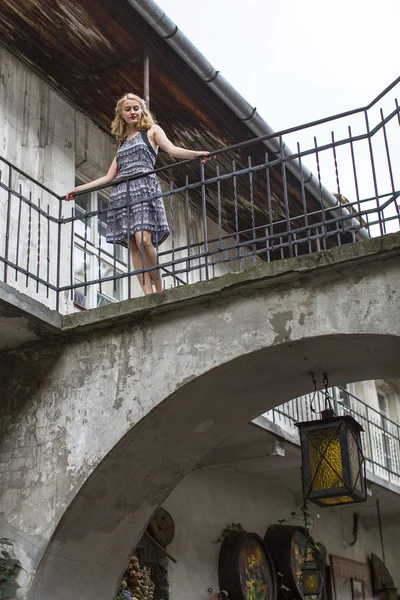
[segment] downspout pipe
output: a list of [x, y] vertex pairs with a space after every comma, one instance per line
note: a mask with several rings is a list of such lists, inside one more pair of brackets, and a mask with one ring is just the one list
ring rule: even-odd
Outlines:
[[[126, 0], [174, 50], [189, 66], [257, 137], [272, 134], [273, 130], [260, 115], [211, 64], [179, 29], [160, 7], [152, 0]], [[297, 179], [301, 180], [301, 172], [306, 189], [336, 217], [348, 216], [352, 227], [359, 230], [357, 234], [357, 239], [366, 239], [370, 237], [368, 231], [364, 228], [360, 228], [360, 222], [356, 219], [350, 213], [325, 186], [319, 184], [312, 172], [304, 166], [299, 167], [298, 163], [294, 161], [287, 161], [287, 167]], [[288, 157], [293, 154], [286, 145], [283, 149], [283, 156], [277, 138], [263, 141], [269, 150], [281, 158]]]

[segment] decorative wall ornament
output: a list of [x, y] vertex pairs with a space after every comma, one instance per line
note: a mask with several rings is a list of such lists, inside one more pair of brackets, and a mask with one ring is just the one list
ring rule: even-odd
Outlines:
[[153, 516], [148, 526], [148, 531], [158, 543], [165, 547], [171, 544], [174, 538], [175, 532], [175, 525], [172, 516], [163, 507], [159, 507]]
[[374, 592], [378, 596], [379, 590], [384, 589], [385, 584], [388, 584], [392, 587], [394, 587], [394, 582], [387, 568], [383, 562], [379, 557], [372, 553], [370, 563], [372, 575], [372, 580]]
[[276, 577], [272, 560], [267, 548], [262, 539], [257, 534], [232, 530], [225, 538], [222, 544], [219, 557], [219, 588], [227, 591], [229, 600], [276, 600], [277, 594]]
[[[314, 542], [305, 528], [299, 526], [279, 525], [269, 527], [265, 535], [264, 540], [272, 557], [277, 574], [278, 592], [278, 598], [285, 600], [303, 600], [304, 596], [303, 591], [302, 570], [306, 562], [313, 562], [318, 569], [322, 581], [324, 577], [324, 565], [320, 554], [316, 549], [318, 545]], [[323, 591], [322, 589], [318, 598], [322, 598]]]
[[330, 554], [330, 562], [334, 584], [335, 598], [339, 600], [366, 600], [372, 598], [373, 594], [370, 569], [368, 564], [359, 562]]

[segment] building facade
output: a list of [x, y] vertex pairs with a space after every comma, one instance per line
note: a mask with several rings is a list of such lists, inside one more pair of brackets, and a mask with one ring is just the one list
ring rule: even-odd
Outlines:
[[[213, 70], [180, 34], [176, 40], [169, 19], [154, 20], [160, 9], [151, 1], [120, 3], [117, 11], [105, 0], [93, 12], [83, 3], [46, 3], [45, 11], [4, 4], [3, 41], [0, 58], [0, 171], [0, 267], [4, 308], [0, 316], [4, 405], [1, 416], [2, 504], [0, 534], [10, 538], [25, 570], [20, 572], [18, 597], [30, 600], [71, 597], [110, 598], [132, 551], [154, 552], [150, 561], [165, 571], [158, 600], [181, 599], [202, 600], [220, 588], [218, 561], [220, 533], [233, 522], [263, 538], [267, 528], [297, 511], [302, 502], [298, 436], [294, 423], [310, 415], [308, 371], [302, 368], [300, 387], [283, 380], [276, 398], [250, 375], [250, 362], [228, 372], [244, 387], [232, 407], [239, 418], [226, 427], [229, 394], [222, 385], [212, 388], [216, 401], [206, 394], [212, 416], [207, 419], [201, 390], [190, 387], [224, 363], [246, 354], [277, 345], [290, 349], [292, 330], [288, 290], [267, 301], [263, 291], [267, 277], [259, 276], [266, 263], [338, 247], [365, 238], [368, 217], [383, 235], [386, 213], [359, 215], [360, 199], [344, 208], [340, 189], [332, 193], [303, 164], [299, 154], [286, 161], [285, 136], [276, 137], [258, 113]], [[183, 288], [175, 309], [169, 307], [167, 294], [140, 305], [137, 279], [130, 276], [127, 250], [106, 243], [105, 226], [109, 189], [90, 192], [67, 204], [62, 197], [74, 186], [105, 174], [115, 154], [115, 142], [107, 131], [115, 102], [123, 92], [144, 88], [161, 124], [176, 144], [215, 150], [234, 145], [231, 154], [222, 151], [215, 166], [181, 165], [159, 173], [172, 235], [159, 252], [164, 289]], [[380, 555], [376, 499], [381, 503], [387, 567], [399, 589], [398, 504], [400, 485], [399, 382], [387, 378], [339, 385], [331, 388], [338, 414], [352, 414], [364, 427], [363, 441], [370, 497], [361, 507], [329, 509], [314, 515], [313, 535], [332, 556], [366, 565], [372, 554]], [[168, 458], [167, 463], [137, 477], [130, 471], [133, 481], [104, 517], [98, 508], [112, 485], [97, 469], [128, 440], [135, 449], [154, 441], [152, 451]], [[180, 440], [205, 434], [207, 440], [184, 458], [168, 456], [167, 434], [176, 420], [173, 407], [158, 421], [158, 401], [177, 403], [174, 394], [186, 385], [193, 408], [175, 431], [177, 454], [181, 454]], [[178, 560], [174, 563], [142, 537], [146, 525], [160, 504], [172, 515], [176, 534], [166, 550]], [[98, 545], [77, 531], [97, 516], [104, 527], [101, 534], [110, 562], [93, 560], [88, 549]], [[334, 371], [335, 384], [341, 381], [339, 359], [328, 352], [323, 366], [311, 350], [315, 367]], [[227, 304], [230, 293], [241, 286], [237, 273], [250, 269], [235, 311]], [[258, 417], [246, 413], [246, 379], [260, 410], [271, 409]], [[236, 279], [221, 279], [221, 296], [207, 300], [220, 290], [190, 285], [232, 274]], [[142, 71], [143, 45], [150, 49], [150, 89]], [[336, 575], [331, 571], [332, 599], [343, 600]], [[203, 416], [189, 436], [185, 426], [197, 412]], [[81, 522], [70, 523], [80, 502], [85, 505]], [[326, 311], [320, 300], [321, 337], [332, 335], [323, 328]], [[294, 284], [303, 303], [309, 281]], [[293, 261], [278, 285], [290, 286]], [[318, 272], [321, 299], [329, 276]], [[200, 301], [204, 318], [197, 331], [196, 306]], [[238, 148], [256, 135], [272, 138]], [[133, 518], [125, 528], [125, 512], [131, 501]], [[375, 360], [377, 376], [387, 377], [385, 367]], [[95, 492], [85, 487], [98, 477], [101, 482]], [[201, 299], [189, 299], [190, 288], [200, 290]], [[207, 429], [220, 422], [214, 442]], [[42, 319], [48, 327], [43, 338], [37, 323]], [[357, 531], [353, 532], [355, 511], [361, 515]], [[77, 563], [75, 579], [65, 562]], [[333, 315], [332, 330], [344, 334]], [[308, 312], [300, 313], [297, 325], [303, 326]], [[224, 393], [227, 404], [213, 412]], [[134, 68], [125, 70], [127, 51]], [[168, 167], [168, 159], [160, 155], [160, 167]], [[142, 434], [150, 420], [153, 434]], [[12, 314], [12, 302], [24, 316]], [[158, 491], [146, 490], [150, 479]], [[65, 45], [57, 34], [64, 27]], [[351, 595], [350, 575], [345, 590]], [[271, 266], [271, 282], [278, 275]], [[135, 506], [141, 493], [144, 504]], [[152, 325], [153, 313], [161, 319]]]

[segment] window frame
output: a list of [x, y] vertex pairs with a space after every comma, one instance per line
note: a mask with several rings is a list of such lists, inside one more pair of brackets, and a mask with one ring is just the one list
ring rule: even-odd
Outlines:
[[[79, 309], [83, 310], [104, 305], [99, 303], [99, 297], [104, 298], [106, 304], [118, 302], [128, 297], [128, 282], [126, 277], [120, 279], [121, 290], [118, 297], [110, 296], [103, 291], [101, 283], [87, 285], [84, 279], [78, 278], [75, 268], [75, 248], [79, 249], [89, 260], [86, 266], [88, 281], [99, 279], [99, 271], [102, 263], [110, 267], [118, 274], [128, 273], [128, 252], [126, 248], [116, 245], [115, 249], [121, 252], [122, 258], [103, 248], [101, 242], [104, 237], [101, 233], [101, 228], [102, 219], [96, 214], [86, 219], [85, 232], [83, 234], [76, 231], [77, 224], [74, 228], [74, 283], [78, 283], [87, 288], [84, 297], [86, 306], [79, 303], [75, 298], [75, 293], [81, 288], [75, 288], [74, 299], [74, 305]], [[103, 191], [94, 191], [88, 190], [86, 194], [88, 199], [85, 207], [75, 203], [74, 209], [82, 212], [82, 219], [74, 223], [84, 222], [85, 214], [100, 211], [98, 202], [99, 196], [103, 200], [108, 201], [108, 194]], [[76, 177], [76, 185], [80, 185], [90, 180], [77, 172]]]

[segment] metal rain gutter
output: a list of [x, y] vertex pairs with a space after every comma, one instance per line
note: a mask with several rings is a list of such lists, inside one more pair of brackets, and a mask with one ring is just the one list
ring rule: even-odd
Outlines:
[[[190, 67], [222, 100], [242, 122], [246, 124], [256, 137], [273, 134], [273, 130], [261, 116], [211, 64], [179, 29], [160, 7], [152, 0], [126, 0], [135, 9]], [[286, 167], [301, 181], [301, 171], [305, 186], [310, 193], [337, 217], [347, 215], [351, 216], [351, 225], [359, 230], [357, 234], [358, 238], [366, 239], [371, 237], [365, 228], [360, 228], [360, 223], [336, 198], [325, 186], [319, 184], [312, 172], [304, 166], [299, 167], [297, 163], [289, 161]], [[281, 158], [288, 157], [293, 154], [288, 147], [284, 146], [282, 155], [279, 143], [276, 139], [263, 141], [265, 145], [275, 154]]]

